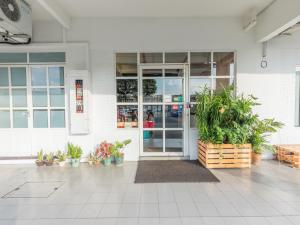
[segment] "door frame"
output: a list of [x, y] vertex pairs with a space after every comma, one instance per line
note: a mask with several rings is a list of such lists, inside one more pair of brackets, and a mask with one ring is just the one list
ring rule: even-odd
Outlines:
[[[189, 118], [188, 119], [189, 110], [186, 106], [188, 101], [188, 97], [189, 69], [188, 64], [161, 64], [143, 65], [143, 64], [138, 66], [138, 79], [139, 91], [138, 95], [139, 101], [138, 105], [139, 111], [138, 113], [139, 117], [139, 142], [140, 150], [139, 152], [141, 157], [145, 157], [150, 156], [148, 157], [157, 156], [165, 157], [172, 156], [183, 157], [189, 155], [188, 142]], [[179, 153], [175, 152], [143, 152], [143, 130], [144, 132], [143, 123], [143, 95], [142, 82], [143, 78], [142, 73], [143, 69], [183, 69], [184, 73], [183, 80], [183, 94], [184, 96], [182, 104], [183, 104], [183, 125], [182, 129], [183, 133], [183, 151]], [[163, 131], [168, 129], [164, 128], [155, 128], [152, 130], [161, 130]], [[163, 136], [163, 149], [165, 149], [165, 139]], [[163, 108], [163, 122], [165, 117], [165, 111]], [[160, 105], [166, 105], [163, 101]], [[173, 130], [171, 127], [169, 130]], [[161, 78], [164, 79], [164, 77]]]

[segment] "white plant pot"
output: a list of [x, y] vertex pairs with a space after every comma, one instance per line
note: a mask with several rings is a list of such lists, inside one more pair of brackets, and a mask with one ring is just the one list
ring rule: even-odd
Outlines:
[[62, 162], [58, 162], [58, 163], [60, 167], [64, 167], [66, 163], [66, 161], [60, 161]]

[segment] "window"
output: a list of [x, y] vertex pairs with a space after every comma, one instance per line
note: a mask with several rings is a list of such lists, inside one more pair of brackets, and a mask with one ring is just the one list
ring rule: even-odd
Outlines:
[[117, 107], [117, 128], [138, 128], [138, 77], [137, 79], [138, 74], [138, 70], [137, 61], [138, 57], [137, 53], [116, 53], [116, 78], [117, 76], [116, 85]]
[[296, 77], [296, 94], [295, 99], [296, 97], [296, 102], [295, 109], [296, 109], [295, 116], [296, 114], [295, 119], [295, 125], [299, 127], [300, 125], [300, 68], [297, 68]]

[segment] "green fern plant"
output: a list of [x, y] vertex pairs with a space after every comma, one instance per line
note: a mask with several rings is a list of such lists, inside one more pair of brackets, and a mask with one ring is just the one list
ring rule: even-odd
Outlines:
[[81, 158], [82, 154], [83, 153], [82, 148], [77, 145], [71, 144], [73, 143], [68, 143], [68, 156], [72, 158], [73, 159], [77, 159]]

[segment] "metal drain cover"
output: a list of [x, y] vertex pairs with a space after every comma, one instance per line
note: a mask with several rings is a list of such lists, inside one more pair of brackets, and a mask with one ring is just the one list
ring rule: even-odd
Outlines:
[[47, 198], [50, 196], [63, 185], [64, 182], [60, 181], [55, 181], [57, 182], [27, 182], [9, 192], [1, 198]]

